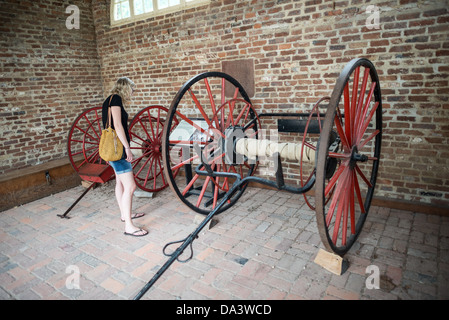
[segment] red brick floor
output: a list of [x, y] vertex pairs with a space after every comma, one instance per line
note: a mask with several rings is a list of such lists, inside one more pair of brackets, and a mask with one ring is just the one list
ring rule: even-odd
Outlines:
[[[314, 212], [307, 207], [301, 196], [264, 189], [248, 188], [236, 205], [218, 216], [219, 223], [209, 230], [203, 230], [193, 246], [194, 258], [185, 264], [175, 262], [142, 299], [416, 299], [449, 299], [449, 218], [372, 206], [366, 225], [358, 241], [346, 256], [351, 266], [342, 276], [334, 275], [313, 262], [321, 244], [316, 225]], [[150, 230], [148, 237], [136, 238], [123, 235], [123, 227], [114, 197], [114, 182], [91, 190], [69, 214], [71, 219], [60, 219], [56, 215], [64, 212], [84, 190], [80, 186], [0, 213], [0, 299], [132, 299], [167, 259], [162, 253], [162, 248], [167, 242], [184, 238], [196, 228], [195, 214], [178, 201], [168, 188], [151, 198], [134, 198], [135, 211], [147, 213], [145, 217], [134, 221]], [[380, 289], [369, 289], [366, 284], [370, 275], [366, 268], [373, 265], [380, 270]]]

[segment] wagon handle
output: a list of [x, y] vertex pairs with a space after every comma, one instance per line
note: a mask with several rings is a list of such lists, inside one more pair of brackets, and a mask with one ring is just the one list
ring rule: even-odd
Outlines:
[[193, 241], [199, 237], [196, 235], [190, 240], [189, 237], [179, 240], [167, 243], [163, 248], [163, 254], [168, 257], [173, 257], [177, 252], [175, 249], [172, 253], [167, 253], [166, 250], [168, 247], [178, 243], [182, 243], [181, 244], [177, 249], [182, 246], [185, 242], [189, 240], [191, 242], [189, 243], [190, 251], [190, 255], [188, 258], [184, 259], [180, 259], [180, 255], [183, 251], [179, 254], [176, 256], [176, 260], [181, 263], [185, 263], [192, 259], [193, 255], [193, 249], [192, 244], [193, 246]]

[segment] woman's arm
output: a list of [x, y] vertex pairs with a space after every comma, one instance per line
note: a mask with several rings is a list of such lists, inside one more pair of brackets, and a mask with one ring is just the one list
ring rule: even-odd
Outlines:
[[118, 137], [121, 142], [126, 150], [127, 158], [125, 159], [129, 162], [133, 162], [133, 156], [128, 142], [126, 136], [124, 129], [121, 122], [121, 108], [118, 106], [111, 106], [111, 111], [113, 119], [114, 127]]

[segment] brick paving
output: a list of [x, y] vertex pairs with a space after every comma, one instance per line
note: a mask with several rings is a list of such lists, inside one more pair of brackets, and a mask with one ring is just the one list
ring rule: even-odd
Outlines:
[[[266, 189], [248, 188], [236, 205], [218, 216], [218, 224], [204, 231], [194, 243], [194, 258], [186, 264], [175, 262], [142, 299], [314, 299], [449, 299], [449, 217], [445, 217], [377, 207], [372, 207], [363, 231], [358, 241], [345, 257], [350, 263], [349, 269], [341, 276], [334, 275], [312, 261], [322, 246], [317, 229], [314, 212], [309, 209], [301, 196]], [[167, 259], [162, 253], [162, 248], [167, 242], [184, 238], [196, 228], [195, 214], [178, 201], [168, 188], [156, 194], [154, 198], [134, 198], [134, 210], [147, 213], [145, 217], [134, 221], [150, 230], [148, 237], [136, 238], [123, 235], [123, 227], [114, 197], [114, 181], [90, 191], [69, 214], [72, 218], [68, 220], [58, 218], [84, 190], [80, 186], [0, 213], [0, 299], [132, 299]], [[380, 272], [380, 289], [369, 289], [367, 266], [376, 266]]]

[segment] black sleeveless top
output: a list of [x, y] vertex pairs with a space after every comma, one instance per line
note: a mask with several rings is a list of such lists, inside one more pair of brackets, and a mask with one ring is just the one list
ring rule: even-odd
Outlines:
[[[104, 102], [102, 108], [102, 115], [103, 127], [105, 130], [108, 116], [108, 109], [109, 105], [112, 106], [120, 106], [121, 110], [121, 122], [124, 129], [125, 133], [128, 143], [130, 143], [130, 138], [128, 126], [128, 114], [125, 110], [123, 106], [122, 100], [120, 96], [116, 94], [113, 95], [110, 105], [109, 103], [111, 96], [108, 97]], [[111, 126], [114, 130], [114, 123], [112, 115], [111, 116]]]

